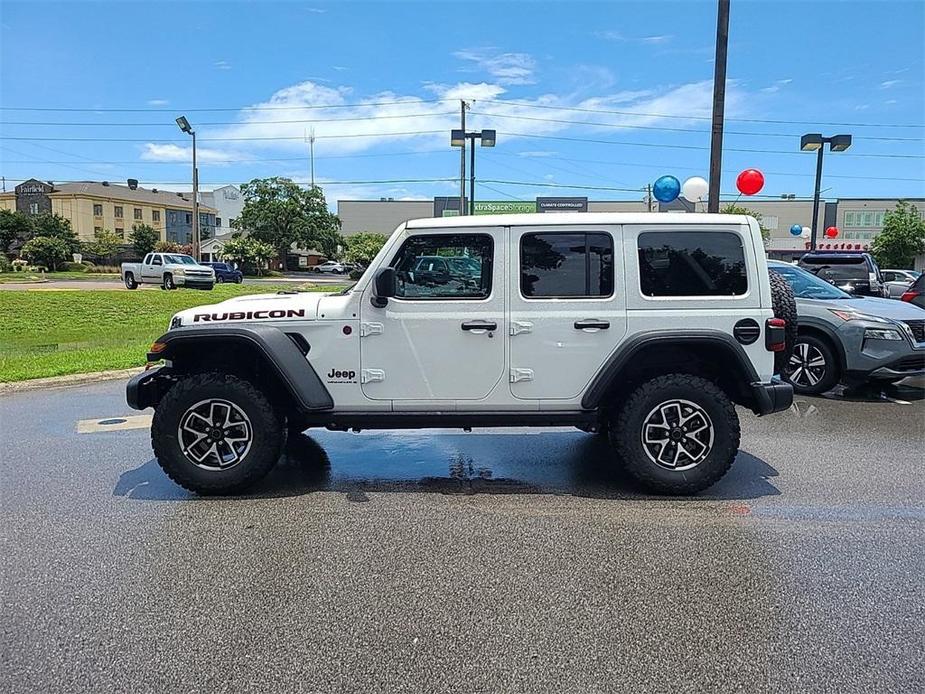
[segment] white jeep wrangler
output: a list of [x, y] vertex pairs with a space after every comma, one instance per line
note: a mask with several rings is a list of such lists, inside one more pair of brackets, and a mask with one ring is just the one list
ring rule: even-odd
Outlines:
[[694, 494], [719, 480], [734, 461], [741, 435], [735, 403], [763, 416], [791, 406], [792, 387], [774, 379], [790, 332], [781, 315], [795, 325], [793, 300], [785, 281], [771, 285], [758, 223], [744, 215], [567, 213], [413, 220], [399, 226], [355, 286], [335, 294], [285, 292], [247, 296], [179, 312], [148, 354], [149, 362], [164, 362], [131, 379], [126, 392], [133, 408], [155, 407], [151, 442], [160, 465], [178, 484], [202, 494], [240, 491], [263, 477], [279, 458], [288, 432], [315, 427], [340, 430], [440, 427], [563, 426], [610, 434], [617, 460], [647, 489], [670, 494]]

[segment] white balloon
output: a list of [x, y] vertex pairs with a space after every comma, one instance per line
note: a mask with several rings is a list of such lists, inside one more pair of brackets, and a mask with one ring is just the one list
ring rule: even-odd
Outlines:
[[687, 179], [682, 185], [681, 196], [691, 202], [700, 202], [706, 197], [709, 187], [708, 183], [704, 178], [695, 176]]
[[807, 226], [802, 226], [801, 238], [805, 239], [809, 239], [811, 236], [811, 228]]

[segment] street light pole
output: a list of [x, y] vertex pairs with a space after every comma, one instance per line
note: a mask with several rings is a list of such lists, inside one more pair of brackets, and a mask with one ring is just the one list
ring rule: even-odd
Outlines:
[[826, 137], [818, 133], [809, 133], [801, 136], [801, 151], [817, 151], [813, 212], [811, 231], [810, 250], [816, 250], [818, 233], [818, 218], [820, 203], [824, 148], [827, 143], [831, 151], [836, 152], [844, 151], [851, 146], [852, 136], [845, 134]]
[[462, 129], [452, 129], [451, 134], [451, 146], [462, 148], [462, 157], [460, 208], [460, 215], [466, 214], [465, 203], [465, 169], [464, 165], [466, 141], [470, 139], [470, 188], [468, 210], [469, 215], [474, 214], [475, 183], [475, 140], [479, 139], [482, 147], [494, 147], [496, 143], [496, 131], [487, 129], [475, 132], [467, 132]]
[[187, 118], [181, 115], [180, 117], [176, 118], [176, 122], [181, 131], [192, 136], [192, 167], [193, 195], [192, 234], [193, 256], [198, 262], [200, 259], [200, 247], [198, 191], [198, 172], [196, 156], [196, 135]]
[[810, 251], [816, 250], [818, 229], [818, 217], [821, 193], [821, 185], [823, 165], [824, 147], [819, 147], [818, 149], [816, 166], [814, 196], [812, 217]]
[[475, 135], [473, 132], [471, 139], [470, 164], [470, 181], [469, 204], [468, 215], [474, 215], [475, 189]]
[[[459, 212], [460, 216], [465, 215], [465, 189], [466, 167], [465, 155], [466, 145], [464, 137], [461, 146], [460, 173], [460, 183]], [[461, 132], [465, 132], [466, 124], [465, 126], [466, 119], [465, 119], [467, 104], [464, 100], [460, 100], [461, 109], [460, 114], [461, 119], [460, 124]]]
[[196, 136], [195, 131], [191, 131], [192, 138], [193, 178], [193, 224], [192, 228], [193, 242], [193, 256], [198, 262], [201, 258], [200, 251], [200, 225], [199, 214], [198, 191], [198, 170], [196, 158]]

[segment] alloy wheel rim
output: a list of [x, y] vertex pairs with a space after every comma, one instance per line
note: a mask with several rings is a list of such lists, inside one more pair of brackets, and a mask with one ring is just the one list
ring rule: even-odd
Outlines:
[[816, 347], [806, 342], [799, 342], [795, 346], [788, 363], [789, 378], [794, 384], [806, 387], [814, 387], [825, 377], [827, 366], [824, 354]]
[[657, 465], [670, 470], [679, 471], [692, 469], [704, 461], [711, 452], [714, 441], [714, 428], [710, 417], [702, 407], [692, 401], [680, 399], [673, 399], [658, 404], [648, 413], [643, 421], [641, 436], [643, 448], [648, 458]]
[[200, 401], [189, 407], [181, 418], [178, 428], [178, 439], [183, 455], [197, 467], [212, 471], [229, 469], [239, 464], [247, 455], [253, 442], [253, 429], [250, 420], [244, 411], [232, 402], [221, 399], [208, 399]]

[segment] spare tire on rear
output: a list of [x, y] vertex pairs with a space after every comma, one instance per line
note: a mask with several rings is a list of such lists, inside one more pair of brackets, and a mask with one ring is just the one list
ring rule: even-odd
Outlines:
[[791, 286], [781, 274], [769, 268], [769, 276], [774, 317], [785, 320], [785, 350], [775, 353], [774, 362], [774, 374], [782, 374], [785, 367], [789, 361], [795, 345], [798, 331], [796, 302]]

